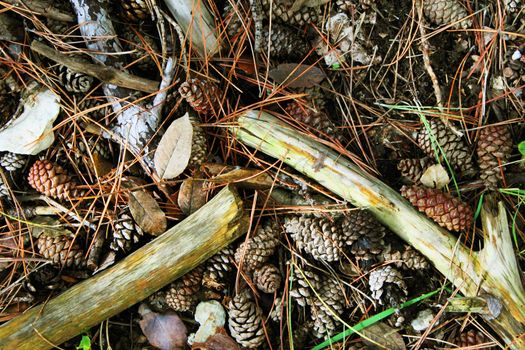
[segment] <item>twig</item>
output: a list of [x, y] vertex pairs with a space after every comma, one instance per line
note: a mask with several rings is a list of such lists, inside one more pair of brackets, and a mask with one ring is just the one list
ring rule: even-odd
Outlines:
[[137, 76], [128, 73], [111, 67], [90, 63], [78, 57], [70, 57], [38, 41], [34, 40], [31, 44], [31, 49], [36, 52], [42, 55], [77, 72], [83, 73], [94, 77], [105, 83], [112, 84], [125, 88], [152, 93], [158, 90], [159, 82], [147, 79]]
[[14, 6], [18, 9], [27, 9], [38, 15], [42, 16], [59, 21], [68, 22], [74, 22], [75, 20], [74, 16], [57, 8], [53, 6], [54, 1], [36, 0], [26, 0], [22, 1], [18, 0], [5, 0], [2, 2], [0, 2], [3, 6], [8, 7], [4, 4], [9, 4]]

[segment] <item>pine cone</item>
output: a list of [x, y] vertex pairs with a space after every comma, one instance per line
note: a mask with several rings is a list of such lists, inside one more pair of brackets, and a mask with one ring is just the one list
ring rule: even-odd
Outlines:
[[[98, 121], [102, 120], [108, 113], [108, 106], [102, 106], [107, 102], [100, 99], [90, 98], [83, 98], [79, 104], [78, 102], [78, 107], [79, 111], [87, 113], [93, 120]], [[85, 111], [90, 110], [89, 113]]]
[[402, 303], [406, 301], [406, 297], [408, 294], [407, 287], [404, 281], [403, 277], [399, 271], [390, 265], [387, 265], [372, 271], [369, 276], [369, 287], [373, 298], [377, 300], [382, 305], [386, 305], [390, 307], [397, 307]]
[[508, 12], [513, 13], [519, 12], [522, 7], [521, 6], [521, 0], [505, 0], [505, 6]]
[[299, 103], [295, 101], [290, 103], [289, 103], [285, 109], [286, 113], [300, 123], [306, 125], [308, 130], [309, 130], [318, 136], [332, 139], [341, 140], [341, 132], [338, 133], [334, 124], [325, 112], [314, 112]]
[[434, 145], [439, 155], [439, 159], [443, 159], [443, 153], [452, 167], [457, 168], [464, 172], [469, 172], [473, 170], [473, 163], [470, 150], [462, 138], [454, 133], [444, 123], [436, 119], [434, 119], [429, 122], [430, 128], [428, 129], [423, 125], [418, 135], [418, 143], [421, 148], [427, 155], [433, 159], [435, 159], [436, 154], [434, 150], [432, 139], [434, 139], [439, 145], [441, 149], [440, 151], [436, 145]]
[[197, 117], [192, 116], [190, 119], [193, 129], [192, 143], [191, 152], [190, 158], [188, 166], [193, 167], [198, 167], [207, 160], [208, 150], [207, 144], [206, 135], [203, 128], [199, 125], [200, 121]]
[[399, 248], [393, 248], [390, 244], [382, 253], [383, 261], [392, 264], [398, 268], [413, 270], [424, 270], [429, 269], [430, 265], [427, 259], [421, 254], [410, 246], [408, 245], [404, 245], [398, 249]]
[[286, 310], [283, 304], [283, 296], [281, 295], [274, 299], [273, 305], [269, 317], [275, 322], [281, 322], [282, 320], [283, 312], [287, 312], [284, 310]]
[[58, 199], [65, 199], [78, 196], [82, 193], [75, 189], [77, 185], [62, 167], [47, 160], [37, 160], [33, 165], [29, 171], [28, 181], [32, 188], [47, 196]]
[[66, 90], [70, 92], [81, 93], [87, 92], [91, 87], [93, 83], [94, 78], [88, 75], [82, 73], [76, 72], [63, 65], [59, 65], [56, 69], [58, 78], [60, 83]]
[[[243, 32], [243, 19], [249, 18], [248, 16], [249, 10], [244, 1], [237, 1], [236, 7], [231, 6], [231, 1], [226, 1], [223, 10], [222, 15], [228, 36], [231, 38], [235, 38], [239, 34]], [[248, 25], [248, 23], [245, 24]]]
[[138, 22], [146, 20], [150, 18], [150, 15], [146, 0], [122, 0], [120, 3], [123, 11], [122, 14], [128, 19], [133, 22]]
[[424, 158], [406, 159], [401, 159], [397, 165], [397, 169], [401, 171], [401, 176], [415, 184], [419, 183], [421, 177], [429, 165], [430, 166], [432, 164], [432, 160], [428, 157], [422, 157]]
[[316, 294], [311, 291], [312, 287], [316, 291], [320, 290], [322, 283], [321, 278], [311, 269], [305, 266], [301, 271], [298, 267], [294, 267], [293, 272], [290, 277], [291, 286], [289, 292], [291, 297], [294, 298], [299, 305], [304, 307], [308, 305], [312, 304], [314, 295]]
[[157, 67], [152, 55], [160, 51], [157, 44], [154, 39], [146, 34], [142, 35], [136, 34], [140, 32], [129, 26], [124, 28], [121, 38], [122, 38], [121, 42], [125, 51], [130, 51], [130, 60], [135, 62], [132, 67], [144, 72], [155, 71]]
[[67, 147], [74, 151], [76, 158], [81, 158], [81, 156], [89, 157], [96, 154], [100, 155], [103, 159], [111, 159], [111, 151], [108, 145], [107, 140], [96, 136], [92, 136], [87, 139], [87, 145], [83, 138], [76, 139], [74, 144], [71, 140], [67, 142]]
[[214, 82], [201, 80], [196, 78], [193, 78], [181, 84], [178, 90], [181, 95], [197, 113], [204, 115], [209, 115], [219, 111], [219, 105], [220, 101], [219, 96], [219, 88]]
[[0, 199], [4, 197], [8, 197], [9, 195], [9, 185], [5, 183], [4, 182], [3, 178], [0, 174]]
[[138, 243], [143, 233], [142, 229], [136, 224], [132, 216], [128, 207], [119, 208], [116, 221], [114, 221], [113, 240], [110, 244], [110, 249], [117, 251], [120, 249], [124, 251], [128, 251], [131, 249], [132, 245]]
[[282, 278], [278, 268], [271, 264], [266, 264], [256, 269], [255, 268], [253, 276], [253, 280], [258, 289], [265, 293], [273, 293], [277, 291], [280, 287]]
[[316, 306], [311, 306], [311, 317], [313, 321], [312, 334], [317, 338], [322, 338], [326, 339], [337, 333], [337, 324], [333, 316], [324, 309], [320, 308]]
[[68, 268], [73, 267], [80, 268], [85, 266], [86, 262], [84, 258], [84, 253], [77, 242], [73, 242], [71, 239], [64, 235], [56, 237], [51, 237], [43, 234], [38, 237], [37, 244], [38, 252], [47, 259], [50, 259], [54, 265]]
[[[325, 110], [325, 108], [330, 100], [329, 96], [327, 94], [321, 85], [323, 84], [319, 85], [315, 85], [310, 87], [300, 87], [292, 89], [296, 93], [305, 94], [304, 98], [307, 102], [311, 104], [313, 108], [317, 111]], [[325, 87], [328, 88], [330, 87]]]
[[455, 22], [459, 22], [452, 26], [452, 28], [459, 29], [463, 28], [463, 30], [472, 26], [472, 20], [468, 19], [460, 20], [463, 18], [467, 17], [468, 13], [461, 3], [457, 0], [423, 0], [423, 10], [426, 17], [432, 22], [437, 25], [448, 24]]
[[471, 208], [465, 203], [447, 193], [442, 192], [441, 190], [429, 188], [424, 188], [416, 186], [403, 186], [401, 189], [402, 196], [408, 199], [420, 212], [424, 212], [427, 216], [443, 227], [449, 230], [459, 231], [468, 230], [472, 224], [473, 212]]
[[216, 289], [220, 290], [225, 288], [224, 281], [225, 277], [232, 271], [233, 267], [232, 261], [234, 260], [234, 250], [230, 247], [226, 247], [206, 261], [204, 274], [203, 275], [203, 285], [208, 288]]
[[506, 126], [502, 125], [491, 125], [481, 130], [480, 132], [477, 150], [478, 159], [480, 170], [480, 176], [488, 188], [495, 189], [502, 177], [500, 166], [504, 166], [511, 154], [513, 145], [511, 136]]
[[245, 291], [238, 294], [230, 301], [229, 305], [228, 316], [229, 329], [232, 336], [241, 346], [248, 348], [256, 348], [264, 343], [265, 336], [263, 326], [262, 313], [248, 292]]
[[480, 347], [481, 345], [492, 342], [485, 334], [480, 331], [475, 329], [471, 329], [471, 330], [463, 332], [459, 334], [456, 340], [456, 345], [461, 348], [466, 348], [473, 347], [471, 348], [490, 350], [495, 348], [491, 346]]
[[328, 338], [334, 334], [339, 323], [335, 316], [339, 316], [343, 313], [345, 305], [345, 298], [344, 287], [334, 278], [330, 276], [322, 280], [321, 287], [318, 292], [319, 298], [314, 297], [311, 306], [311, 317], [314, 322], [313, 327], [313, 334], [319, 338]]
[[237, 265], [240, 265], [242, 259], [244, 268], [248, 271], [252, 271], [261, 266], [273, 255], [276, 249], [279, 244], [279, 240], [281, 233], [278, 222], [271, 220], [260, 226], [253, 236], [241, 244], [240, 244], [235, 253], [235, 260]]
[[271, 8], [272, 21], [275, 22], [288, 25], [301, 27], [309, 23], [317, 23], [322, 10], [318, 7], [313, 7], [301, 6], [297, 11], [293, 12], [290, 11], [290, 7], [285, 0], [279, 0], [275, 1], [271, 0], [262, 0], [261, 3], [263, 11], [269, 16]]
[[22, 168], [26, 165], [27, 160], [26, 156], [23, 155], [10, 152], [6, 152], [0, 159], [0, 166], [1, 166], [6, 170], [10, 172], [13, 172], [18, 170]]
[[8, 93], [6, 94], [0, 94], [0, 128], [4, 127], [7, 123], [11, 121], [14, 114], [17, 108], [18, 103], [18, 99], [15, 94]]
[[203, 275], [203, 270], [202, 266], [199, 266], [172, 283], [171, 284], [169, 289], [166, 293], [166, 303], [174, 310], [180, 312], [188, 311], [194, 308], [198, 301], [198, 293], [200, 289]]
[[299, 250], [303, 251], [312, 255], [315, 260], [330, 262], [339, 260], [342, 255], [345, 242], [345, 238], [342, 231], [340, 220], [332, 220], [322, 217], [316, 217], [312, 215], [304, 214], [299, 216], [292, 215], [286, 216], [284, 226], [286, 231], [295, 242]]
[[270, 42], [269, 56], [272, 58], [291, 59], [302, 59], [309, 51], [309, 46], [303, 37], [299, 36], [296, 32], [285, 26], [276, 24], [273, 24], [270, 32], [269, 27], [263, 27], [260, 50], [268, 55], [268, 42]]

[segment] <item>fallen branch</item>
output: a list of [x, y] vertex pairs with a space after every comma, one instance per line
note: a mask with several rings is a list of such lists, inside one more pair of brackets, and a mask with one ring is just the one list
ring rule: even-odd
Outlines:
[[485, 248], [479, 253], [472, 252], [453, 236], [420, 213], [395, 191], [379, 180], [361, 170], [357, 166], [327, 147], [286, 125], [266, 112], [248, 111], [239, 117], [237, 127], [230, 127], [239, 141], [275, 158], [280, 159], [300, 172], [317, 181], [326, 188], [358, 207], [368, 209], [378, 220], [427, 257], [441, 273], [447, 277], [466, 296], [480, 296], [488, 298], [493, 306], [494, 313], [485, 319], [512, 349], [525, 349], [525, 292], [522, 286], [518, 267], [512, 247], [506, 214], [502, 203], [492, 206], [489, 199], [482, 211], [482, 218], [485, 235]]
[[49, 349], [81, 333], [89, 328], [143, 300], [156, 291], [197, 266], [237, 238], [244, 232], [246, 221], [242, 211], [242, 200], [227, 186], [209, 202], [189, 217], [154, 240], [128, 256], [116, 265], [73, 287], [48, 302], [34, 308], [0, 326], [0, 349]]
[[158, 91], [159, 82], [147, 79], [127, 73], [127, 72], [110, 67], [90, 63], [85, 60], [75, 57], [68, 56], [36, 40], [31, 43], [31, 49], [36, 52], [42, 55], [77, 72], [83, 73], [94, 77], [103, 82], [125, 88], [152, 93]]
[[62, 11], [53, 5], [54, 1], [52, 0], [26, 0], [22, 1], [18, 0], [4, 0], [3, 2], [5, 7], [9, 7], [4, 4], [9, 4], [15, 6], [18, 10], [25, 9], [29, 10], [35, 14], [59, 21], [68, 22], [74, 22], [75, 18], [69, 13]]

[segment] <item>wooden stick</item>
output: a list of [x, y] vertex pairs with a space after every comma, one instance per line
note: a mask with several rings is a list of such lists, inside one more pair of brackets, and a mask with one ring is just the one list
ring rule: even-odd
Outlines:
[[116, 265], [89, 279], [74, 286], [45, 304], [36, 307], [0, 326], [0, 349], [13, 349], [22, 350], [49, 349], [79, 334], [89, 328], [143, 300], [156, 291], [197, 266], [240, 236], [245, 230], [247, 221], [242, 210], [242, 202], [232, 188], [226, 187], [217, 194], [212, 200], [186, 219], [156, 239], [130, 255]]
[[489, 297], [496, 310], [499, 302], [502, 308], [486, 320], [512, 349], [525, 349], [525, 294], [512, 247], [506, 214], [502, 203], [492, 209], [483, 208], [482, 219], [486, 237], [484, 249], [479, 253], [472, 252], [449, 233], [420, 213], [395, 191], [379, 180], [361, 170], [357, 166], [327, 147], [286, 125], [268, 113], [251, 110], [246, 112], [239, 117], [237, 126], [231, 128], [238, 140], [286, 163], [302, 173], [317, 181], [325, 187], [357, 207], [368, 209], [377, 219], [428, 258], [442, 274], [446, 276], [466, 296], [477, 296], [480, 292]]
[[18, 9], [27, 9], [38, 15], [41, 15], [45, 17], [59, 21], [70, 22], [75, 22], [75, 17], [69, 13], [62, 11], [54, 6], [53, 5], [53, 0], [46, 1], [46, 0], [3, 0], [3, 2], [14, 6]]
[[77, 72], [83, 73], [94, 77], [105, 83], [112, 84], [125, 88], [152, 93], [157, 92], [160, 82], [139, 77], [111, 67], [91, 63], [77, 57], [70, 57], [38, 41], [34, 40], [31, 44], [31, 49], [36, 52], [42, 55]]

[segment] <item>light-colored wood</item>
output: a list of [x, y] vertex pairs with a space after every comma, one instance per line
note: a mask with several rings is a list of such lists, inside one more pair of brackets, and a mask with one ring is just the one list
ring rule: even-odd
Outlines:
[[315, 180], [325, 187], [357, 207], [367, 209], [381, 222], [428, 258], [440, 272], [444, 275], [466, 296], [474, 296], [485, 293], [501, 303], [503, 309], [500, 314], [489, 322], [504, 340], [514, 349], [525, 349], [525, 340], [522, 336], [525, 331], [525, 293], [522, 286], [511, 242], [506, 215], [502, 203], [495, 211], [489, 212], [485, 208], [482, 212], [483, 223], [486, 237], [484, 250], [479, 254], [472, 252], [448, 232], [420, 213], [395, 191], [331, 149], [281, 122], [276, 118], [265, 112], [251, 110], [246, 112], [239, 117], [237, 126], [231, 128], [239, 141], [275, 158], [280, 159], [300, 172]]
[[200, 209], [153, 241], [136, 251], [114, 266], [74, 286], [45, 304], [35, 307], [0, 327], [0, 349], [34, 350], [52, 348], [52, 344], [58, 345], [91, 327], [139, 302], [169, 283], [189, 271], [226, 246], [245, 232], [247, 218], [243, 215], [242, 202], [232, 189], [227, 187], [222, 190], [210, 201]]

